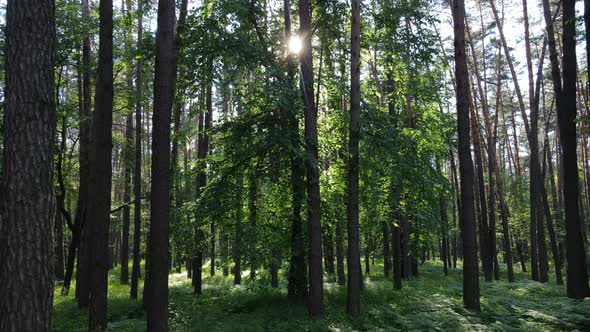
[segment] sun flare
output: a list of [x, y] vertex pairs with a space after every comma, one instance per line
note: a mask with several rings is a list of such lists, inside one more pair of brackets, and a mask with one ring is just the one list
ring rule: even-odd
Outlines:
[[301, 51], [302, 47], [302, 43], [299, 37], [295, 35], [293, 37], [292, 35], [288, 43], [288, 52], [290, 53], [297, 54]]

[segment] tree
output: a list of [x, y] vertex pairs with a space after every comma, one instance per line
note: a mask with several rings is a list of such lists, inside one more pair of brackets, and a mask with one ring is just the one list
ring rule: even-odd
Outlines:
[[87, 217], [88, 237], [86, 238], [89, 252], [89, 299], [89, 330], [105, 330], [107, 326], [107, 293], [109, 258], [109, 235], [111, 196], [111, 184], [112, 170], [111, 166], [112, 144], [113, 77], [113, 15], [112, 0], [101, 0], [99, 9], [100, 17], [99, 50], [95, 92], [94, 109], [91, 126], [90, 177], [88, 192], [92, 194], [93, 199], [88, 199]]
[[314, 103], [313, 78], [313, 63], [311, 41], [312, 37], [311, 20], [311, 4], [309, 0], [299, 0], [299, 8], [300, 24], [299, 35], [302, 39], [302, 49], [300, 55], [302, 78], [301, 76], [305, 113], [304, 134], [307, 158], [306, 159], [306, 182], [308, 207], [309, 267], [309, 287], [308, 310], [311, 317], [318, 317], [322, 315], [323, 309], [323, 288], [321, 222], [318, 154], [317, 110]]
[[169, 230], [170, 191], [170, 126], [173, 98], [173, 87], [175, 55], [174, 35], [175, 5], [174, 0], [158, 0], [158, 33], [156, 37], [156, 53], [154, 83], [154, 101], [152, 150], [151, 214], [150, 231], [148, 241], [148, 265], [147, 270], [149, 274], [146, 280], [147, 298], [146, 304], [147, 310], [147, 328], [151, 331], [168, 331], [168, 288], [169, 246], [168, 242]]
[[56, 120], [54, 70], [55, 30], [54, 1], [24, 1], [7, 1], [6, 14], [6, 75], [3, 150], [3, 171], [0, 183], [2, 195], [0, 199], [0, 255], [2, 261], [0, 271], [0, 331], [50, 331], [52, 318], [53, 282], [51, 253], [52, 249], [53, 195], [52, 191], [53, 161], [53, 142]]
[[348, 187], [348, 257], [347, 312], [353, 318], [357, 318], [360, 313], [360, 287], [361, 283], [360, 256], [359, 221], [359, 152], [360, 130], [360, 0], [352, 0], [351, 35], [351, 104], [349, 134]]
[[[304, 182], [305, 171], [304, 166], [304, 161], [301, 155], [301, 149], [297, 148], [297, 153], [293, 153], [290, 158], [292, 201], [291, 252], [288, 280], [288, 296], [291, 302], [298, 303], [303, 303], [307, 296], [307, 283], [304, 242], [301, 212], [301, 208], [305, 193]], [[300, 147], [299, 121], [296, 115], [296, 111], [294, 103], [290, 103], [291, 108], [288, 112], [289, 116], [289, 124], [291, 144], [295, 147]], [[290, 0], [284, 0], [284, 14], [285, 38], [287, 45], [292, 40], [291, 29], [291, 12]], [[294, 96], [295, 90], [293, 86], [295, 79], [295, 60], [296, 54], [290, 52], [287, 57], [289, 93]]]
[[473, 186], [474, 176], [470, 147], [469, 120], [469, 84], [465, 44], [465, 6], [463, 0], [454, 0], [452, 9], [454, 26], [456, 94], [459, 145], [458, 149], [460, 165], [461, 199], [461, 205], [460, 222], [462, 226], [461, 232], [463, 245], [464, 264], [463, 269], [463, 303], [467, 309], [480, 311], [478, 267], [476, 233]]
[[[576, 60], [575, 0], [562, 0], [563, 14], [562, 18], [563, 26], [562, 44], [563, 50], [563, 78], [562, 101], [557, 107], [557, 114], [561, 146], [563, 152], [562, 157], [563, 169], [568, 176], [564, 178], [564, 197], [566, 232], [567, 283], [567, 296], [575, 299], [582, 299], [590, 294], [583, 239], [581, 229], [581, 223], [578, 205], [578, 185], [579, 181], [576, 149], [577, 145], [576, 126], [576, 79], [577, 75]], [[554, 79], [554, 85], [558, 84]]]
[[[134, 223], [133, 246], [133, 259], [131, 283], [130, 294], [131, 299], [137, 299], [138, 295], [138, 288], [140, 273], [140, 269], [141, 255], [140, 251], [141, 241], [141, 183], [142, 137], [142, 90], [143, 86], [142, 77], [142, 60], [140, 56], [136, 63], [135, 117], [135, 142], [133, 182], [135, 199], [134, 204]], [[143, 13], [142, 0], [138, 0], [137, 7], [138, 22], [137, 43], [137, 49], [141, 50], [142, 46], [143, 24]]]
[[[90, 181], [90, 167], [91, 139], [92, 99], [91, 60], [91, 53], [90, 34], [87, 32], [83, 39], [82, 46], [83, 93], [83, 106], [80, 112], [80, 147], [79, 153], [80, 157], [79, 186], [78, 204], [73, 228], [72, 229], [72, 241], [70, 253], [71, 261], [67, 264], [73, 267], [73, 259], [76, 255], [73, 249], [77, 250], [76, 279], [76, 298], [80, 308], [88, 307], [89, 301], [89, 263], [89, 240], [87, 223], [88, 209], [88, 200]], [[90, 21], [89, 4], [88, 0], [82, 0], [82, 16], [86, 21]], [[69, 289], [69, 279], [66, 275], [66, 280], [64, 283], [64, 290]]]
[[[132, 110], [134, 105], [132, 95], [127, 99], [127, 115], [125, 125], [125, 144], [123, 148], [124, 182], [123, 197], [124, 201], [123, 214], [123, 224], [120, 254], [120, 266], [121, 264], [120, 280], [121, 284], [129, 284], [129, 250], [131, 199], [131, 185], [133, 158], [133, 115]], [[125, 59], [129, 64], [126, 73], [127, 88], [130, 93], [133, 91], [133, 69], [130, 56], [126, 56]], [[125, 48], [131, 50], [132, 39], [127, 28], [124, 33], [125, 43]], [[131, 2], [126, 0], [123, 15], [129, 15], [131, 8]]]

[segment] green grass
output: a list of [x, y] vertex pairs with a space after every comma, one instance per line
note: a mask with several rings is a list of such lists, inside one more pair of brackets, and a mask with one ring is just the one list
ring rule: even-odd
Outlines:
[[[362, 294], [362, 316], [352, 323], [345, 314], [346, 300], [346, 287], [339, 287], [330, 276], [325, 284], [325, 314], [323, 319], [314, 321], [308, 319], [305, 306], [289, 304], [286, 299], [286, 284], [282, 280], [279, 289], [268, 288], [269, 281], [263, 273], [261, 280], [238, 287], [232, 287], [232, 279], [220, 276], [204, 278], [203, 296], [192, 296], [190, 281], [185, 274], [170, 274], [170, 305], [169, 326], [172, 331], [412, 331], [590, 331], [590, 297], [583, 301], [574, 301], [566, 298], [564, 287], [553, 284], [541, 284], [527, 280], [525, 275], [517, 273], [514, 284], [504, 281], [488, 283], [481, 281], [481, 293], [482, 313], [476, 314], [465, 310], [462, 305], [462, 292], [461, 269], [451, 270], [449, 276], [444, 277], [441, 265], [428, 263], [420, 267], [420, 277], [404, 283], [402, 291], [393, 291], [391, 280], [385, 280], [380, 272], [382, 266], [374, 266], [372, 271], [380, 271], [366, 278], [366, 287]], [[118, 268], [109, 275], [109, 329], [115, 331], [146, 331], [145, 314], [139, 301], [129, 301], [129, 287], [118, 284]], [[87, 331], [87, 312], [79, 309], [73, 300], [73, 288], [69, 296], [63, 296], [56, 291], [54, 303], [54, 331]]]

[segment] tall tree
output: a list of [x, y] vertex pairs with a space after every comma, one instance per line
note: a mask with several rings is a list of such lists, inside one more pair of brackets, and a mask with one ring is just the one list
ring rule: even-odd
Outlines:
[[349, 129], [349, 138], [348, 179], [348, 260], [347, 307], [347, 313], [353, 318], [357, 318], [360, 313], [360, 287], [361, 283], [360, 258], [359, 219], [359, 152], [360, 130], [360, 0], [352, 0], [351, 33], [351, 105]]
[[[133, 90], [133, 68], [131, 65], [131, 56], [126, 56], [125, 60], [129, 63], [126, 73], [127, 89], [130, 94], [127, 100], [127, 113], [125, 128], [125, 144], [123, 148], [123, 165], [124, 179], [123, 198], [124, 202], [123, 213], [123, 221], [121, 237], [121, 247], [119, 253], [119, 257], [121, 266], [120, 279], [121, 284], [129, 284], [129, 270], [128, 266], [129, 260], [129, 247], [131, 207], [131, 184], [133, 160], [133, 114], [132, 110], [134, 105], [133, 98], [131, 94]], [[132, 37], [130, 32], [126, 28], [125, 33], [125, 48], [131, 52]], [[127, 16], [130, 15], [131, 5], [131, 0], [125, 0], [122, 4], [123, 15]]]
[[303, 96], [305, 110], [304, 115], [305, 119], [304, 128], [305, 143], [307, 155], [306, 162], [306, 180], [308, 208], [309, 261], [309, 287], [308, 310], [311, 317], [318, 317], [322, 315], [323, 309], [323, 288], [321, 222], [318, 153], [317, 112], [314, 101], [312, 44], [311, 9], [311, 0], [298, 0], [300, 23], [299, 35], [302, 39], [302, 47], [300, 55]]
[[55, 130], [56, 112], [54, 96], [55, 13], [54, 1], [7, 1], [6, 14], [6, 73], [3, 149], [3, 173], [0, 179], [0, 242], [0, 295], [0, 331], [50, 331], [52, 318], [53, 282], [51, 253], [52, 249], [53, 195], [52, 191], [53, 169], [53, 141]]
[[[90, 72], [91, 70], [91, 52], [90, 33], [86, 31], [82, 43], [83, 96], [83, 106], [80, 112], [80, 135], [79, 158], [80, 162], [79, 179], [79, 188], [78, 203], [74, 225], [72, 229], [72, 238], [71, 251], [75, 248], [77, 249], [76, 279], [76, 297], [79, 308], [87, 307], [89, 303], [89, 282], [90, 278], [89, 273], [89, 231], [87, 225], [90, 172], [91, 135], [92, 81]], [[90, 21], [89, 0], [82, 0], [82, 16], [84, 20]], [[69, 277], [64, 282], [64, 290], [69, 289]], [[69, 255], [73, 259], [76, 255], [73, 251]], [[67, 264], [73, 268], [73, 260]]]
[[169, 232], [170, 186], [170, 126], [173, 98], [173, 88], [175, 61], [175, 38], [174, 33], [175, 11], [175, 0], [158, 0], [158, 10], [155, 60], [153, 128], [152, 149], [152, 177], [150, 202], [151, 206], [151, 212], [150, 231], [148, 241], [148, 251], [147, 270], [149, 274], [146, 280], [147, 298], [146, 304], [147, 310], [147, 329], [151, 331], [168, 331], [168, 288], [169, 248], [168, 240]]
[[474, 182], [474, 174], [470, 148], [469, 99], [469, 78], [465, 50], [465, 9], [464, 0], [454, 0], [453, 5], [454, 39], [455, 49], [455, 73], [457, 90], [456, 95], [459, 145], [458, 149], [460, 165], [461, 199], [461, 209], [460, 218], [464, 260], [463, 269], [463, 302], [465, 307], [472, 310], [479, 311], [480, 307], [476, 231], [473, 188]]
[[88, 192], [92, 194], [93, 199], [88, 200], [87, 216], [88, 236], [90, 289], [89, 316], [89, 330], [105, 330], [107, 326], [107, 292], [109, 261], [109, 235], [111, 196], [111, 186], [112, 170], [111, 166], [112, 148], [113, 77], [113, 5], [112, 0], [101, 0], [99, 5], [100, 23], [98, 60], [95, 93], [94, 108], [91, 126], [90, 177]]
[[[300, 153], [292, 153], [290, 157], [292, 199], [291, 252], [288, 279], [288, 296], [291, 302], [302, 303], [307, 296], [307, 284], [303, 227], [302, 223], [301, 210], [305, 193], [304, 182], [305, 171], [304, 166], [304, 161]], [[287, 111], [289, 115], [289, 124], [291, 144], [296, 147], [300, 147], [299, 121], [296, 115], [296, 111], [294, 103], [290, 103], [291, 109]], [[293, 87], [296, 69], [295, 60], [296, 54], [290, 51], [287, 57], [289, 94], [294, 95], [295, 91]], [[290, 43], [292, 38], [291, 31], [291, 11], [290, 0], [284, 0], [284, 14], [285, 36], [286, 44]]]
[[[140, 249], [141, 245], [141, 185], [142, 141], [142, 91], [143, 87], [142, 74], [142, 58], [138, 57], [136, 63], [135, 110], [135, 139], [134, 162], [133, 184], [134, 195], [135, 199], [134, 204], [133, 256], [132, 272], [130, 294], [131, 299], [137, 299], [138, 295], [138, 288], [140, 273], [141, 253]], [[143, 8], [142, 4], [143, 0], [138, 0], [137, 5], [138, 24], [137, 39], [137, 51], [141, 50], [142, 46], [143, 24]]]
[[577, 161], [576, 114], [577, 110], [576, 103], [576, 79], [577, 75], [576, 58], [575, 0], [562, 0], [563, 14], [562, 20], [563, 24], [562, 44], [563, 50], [563, 79], [562, 102], [557, 108], [557, 112], [561, 147], [563, 152], [562, 159], [564, 171], [568, 176], [564, 178], [564, 199], [566, 230], [567, 287], [567, 296], [575, 299], [582, 299], [590, 294], [588, 283], [588, 274], [581, 228], [582, 224], [578, 208], [578, 199], [579, 195], [578, 188], [579, 178]]

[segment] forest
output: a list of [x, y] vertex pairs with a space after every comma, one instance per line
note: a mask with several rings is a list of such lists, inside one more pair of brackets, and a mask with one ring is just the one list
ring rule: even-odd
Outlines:
[[0, 323], [1, 331], [590, 331], [590, 0], [1, 0], [0, 5]]

